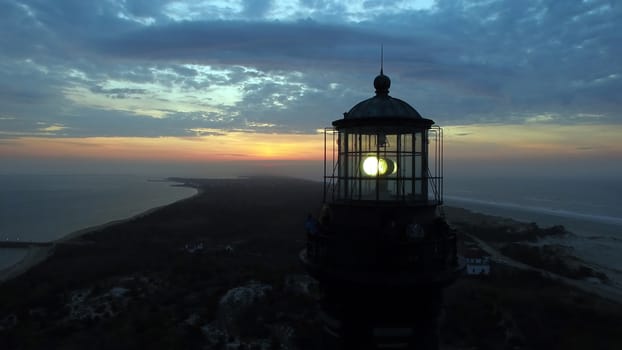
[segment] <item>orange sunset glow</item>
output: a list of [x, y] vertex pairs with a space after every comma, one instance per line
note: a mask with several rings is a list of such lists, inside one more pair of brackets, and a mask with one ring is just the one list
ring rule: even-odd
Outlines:
[[132, 137], [55, 138], [16, 138], [5, 142], [0, 150], [0, 156], [38, 157], [88, 158], [112, 160], [122, 160], [193, 161], [236, 160], [312, 160], [322, 159], [323, 154], [323, 135], [258, 134], [239, 132], [232, 132], [218, 136], [140, 138]]
[[521, 125], [479, 125], [445, 126], [445, 154], [448, 159], [457, 159], [464, 158], [492, 162], [502, 159], [532, 158], [532, 159], [568, 157], [573, 158], [605, 157], [618, 158], [622, 155], [622, 145], [619, 141], [619, 136], [622, 132], [622, 128], [618, 125], [560, 125], [525, 124]]
[[[77, 138], [48, 138], [26, 137], [5, 140], [0, 148], [0, 156], [27, 158], [66, 158], [116, 160], [181, 161], [198, 162], [206, 161], [317, 160], [323, 159], [323, 137], [322, 133], [301, 135], [295, 134], [270, 134], [243, 132], [220, 132], [213, 136], [171, 137], [99, 137]], [[593, 155], [615, 157], [622, 154], [622, 146], [618, 141], [622, 128], [615, 125], [522, 125], [518, 126], [496, 125], [445, 126], [445, 158], [450, 159], [470, 159], [486, 162], [504, 159], [545, 158], [567, 157], [572, 158], [592, 157]], [[598, 138], [585, 137], [585, 135], [598, 135]]]

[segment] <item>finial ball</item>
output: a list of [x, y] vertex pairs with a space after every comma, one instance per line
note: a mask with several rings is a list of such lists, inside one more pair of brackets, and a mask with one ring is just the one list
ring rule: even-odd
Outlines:
[[391, 83], [390, 78], [382, 73], [374, 79], [374, 85], [376, 92], [376, 94], [388, 94]]

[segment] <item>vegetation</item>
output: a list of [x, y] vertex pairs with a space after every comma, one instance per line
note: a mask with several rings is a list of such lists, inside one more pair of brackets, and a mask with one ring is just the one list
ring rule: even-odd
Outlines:
[[568, 255], [557, 246], [547, 245], [537, 246], [515, 243], [502, 246], [500, 250], [503, 254], [509, 257], [534, 267], [549, 271], [562, 276], [575, 279], [597, 278], [602, 282], [608, 282], [609, 280], [605, 274], [594, 270]]
[[[264, 339], [275, 349], [285, 345], [300, 349], [318, 349], [321, 329], [314, 294], [297, 292], [287, 282], [289, 276], [304, 275], [296, 256], [304, 244], [303, 223], [308, 213], [318, 213], [322, 189], [317, 183], [283, 179], [248, 179], [244, 180], [190, 180], [202, 190], [197, 196], [168, 206], [141, 217], [103, 229], [57, 245], [51, 258], [22, 275], [0, 286], [0, 343], [3, 349], [129, 349], [144, 348], [157, 349], [220, 348], [234, 337], [249, 344], [254, 339]], [[463, 348], [494, 349], [518, 348], [527, 349], [622, 349], [621, 307], [544, 278], [537, 274], [493, 265], [494, 275], [487, 279], [462, 278], [445, 292], [446, 307], [441, 323], [441, 335], [444, 343]], [[210, 336], [224, 320], [219, 302], [228, 291], [252, 280], [271, 285], [271, 290], [262, 301], [243, 310], [236, 322], [237, 333], [211, 343]], [[521, 245], [511, 245], [508, 254], [547, 269], [558, 269], [554, 254]], [[469, 228], [465, 221], [465, 230], [501, 241], [509, 228], [489, 225], [477, 221]], [[551, 232], [534, 227], [531, 233], [521, 233], [523, 238], [541, 234], [561, 234], [562, 229], [556, 228]]]
[[622, 325], [617, 321], [622, 313], [622, 305], [606, 301], [542, 277], [540, 273], [510, 269], [497, 265], [492, 268], [497, 272], [488, 279], [475, 279], [463, 278], [446, 291], [446, 308], [445, 317], [441, 325], [441, 338], [448, 343], [481, 349], [505, 349], [509, 348], [532, 349], [618, 349], [622, 344]]

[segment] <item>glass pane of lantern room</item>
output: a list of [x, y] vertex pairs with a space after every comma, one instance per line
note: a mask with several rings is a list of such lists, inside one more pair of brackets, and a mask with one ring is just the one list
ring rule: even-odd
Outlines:
[[413, 177], [414, 181], [414, 193], [415, 198], [419, 198], [423, 193], [422, 182], [423, 173], [422, 172], [422, 158], [421, 154], [416, 154], [414, 158], [415, 162], [415, 176]]
[[414, 135], [415, 147], [414, 151], [416, 152], [414, 153], [421, 153], [423, 149], [422, 150], [422, 145], [423, 137], [422, 132], [415, 132]]
[[412, 195], [412, 191], [413, 161], [413, 139], [412, 134], [402, 134], [401, 137], [398, 165], [399, 187], [400, 196], [404, 199], [408, 196]]
[[414, 135], [414, 150], [412, 158], [414, 163], [413, 168], [412, 178], [413, 188], [412, 194], [415, 199], [421, 199], [424, 192], [423, 187], [423, 178], [424, 178], [426, 169], [424, 167], [423, 157], [425, 157], [425, 147], [424, 143], [426, 141], [422, 132], [415, 132]]
[[[377, 143], [378, 139], [376, 134], [362, 134], [361, 137], [360, 147], [358, 150], [357, 175], [357, 181], [359, 192], [359, 198], [363, 200], [376, 200], [376, 176], [369, 173], [374, 171], [370, 169], [370, 164], [373, 165], [373, 161], [367, 160], [371, 157], [377, 157]], [[366, 169], [366, 163], [367, 165], [367, 172]], [[375, 168], [371, 166], [371, 169]]]
[[340, 131], [337, 141], [339, 145], [338, 164], [338, 177], [337, 181], [338, 193], [338, 198], [343, 199], [346, 197], [347, 189], [345, 177], [347, 176], [347, 142], [348, 134]]
[[381, 134], [378, 135], [379, 148], [378, 159], [379, 163], [378, 176], [379, 178], [377, 182], [379, 199], [382, 200], [396, 200], [398, 192], [398, 172], [399, 168], [398, 163], [398, 134]]
[[356, 133], [351, 133], [353, 134], [349, 134], [348, 143], [348, 151], [347, 155], [348, 159], [348, 164], [347, 168], [348, 170], [347, 185], [348, 189], [346, 195], [346, 199], [358, 199], [358, 186], [356, 178], [358, 177], [359, 170], [358, 170], [360, 141], [360, 135]]

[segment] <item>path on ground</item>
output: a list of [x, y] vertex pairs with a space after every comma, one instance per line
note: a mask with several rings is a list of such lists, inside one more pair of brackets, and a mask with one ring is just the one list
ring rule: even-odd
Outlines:
[[534, 267], [513, 259], [505, 255], [484, 241], [470, 234], [464, 234], [477, 243], [479, 247], [485, 251], [490, 255], [490, 259], [496, 262], [512, 267], [520, 269], [535, 271], [552, 280], [558, 281], [577, 288], [587, 292], [592, 293], [609, 300], [622, 304], [622, 290], [613, 286], [601, 283], [597, 283], [587, 280], [579, 280], [573, 279], [556, 274], [546, 270]]

